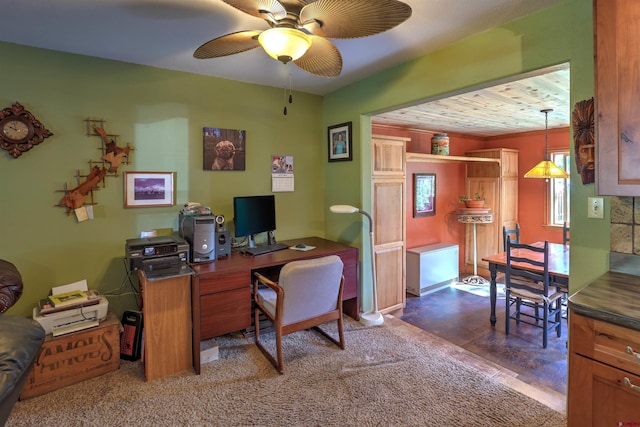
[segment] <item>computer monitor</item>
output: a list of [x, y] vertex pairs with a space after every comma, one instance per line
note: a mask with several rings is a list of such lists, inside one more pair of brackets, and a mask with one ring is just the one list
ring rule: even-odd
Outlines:
[[255, 234], [272, 231], [276, 230], [275, 209], [275, 199], [274, 195], [267, 195], [263, 196], [254, 196], [234, 197], [234, 215], [235, 237], [242, 237], [247, 236], [249, 240], [249, 247], [255, 247]]

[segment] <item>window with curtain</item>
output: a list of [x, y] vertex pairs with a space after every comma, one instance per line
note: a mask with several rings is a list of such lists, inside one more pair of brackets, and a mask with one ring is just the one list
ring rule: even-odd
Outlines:
[[[570, 179], [560, 178], [555, 179], [549, 179], [548, 184], [547, 219], [548, 225], [562, 227], [564, 222], [570, 223], [570, 201], [569, 197], [570, 191]], [[567, 171], [570, 171], [570, 153], [568, 149], [563, 151], [556, 151], [550, 152], [550, 160], [559, 167]]]

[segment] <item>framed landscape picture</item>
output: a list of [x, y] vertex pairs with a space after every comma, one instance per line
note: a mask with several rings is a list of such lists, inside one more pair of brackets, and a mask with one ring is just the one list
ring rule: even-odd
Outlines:
[[176, 172], [124, 172], [124, 208], [175, 206], [175, 188], [176, 184], [175, 180]]
[[436, 215], [436, 175], [432, 173], [418, 173], [413, 174], [414, 180], [414, 206], [413, 217], [419, 217]]
[[331, 126], [328, 129], [328, 162], [345, 161], [352, 161], [352, 122], [348, 122], [337, 125]]

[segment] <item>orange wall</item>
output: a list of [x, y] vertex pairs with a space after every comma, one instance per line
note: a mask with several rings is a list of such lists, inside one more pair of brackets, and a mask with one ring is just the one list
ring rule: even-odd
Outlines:
[[[441, 242], [458, 244], [460, 251], [459, 264], [462, 272], [464, 268], [465, 238], [465, 225], [457, 222], [457, 217], [452, 213], [459, 208], [458, 197], [465, 193], [465, 164], [456, 162], [444, 163], [410, 162], [407, 166], [406, 195], [406, 249]], [[526, 242], [545, 240], [557, 243], [562, 243], [562, 230], [548, 231], [543, 227], [544, 217], [545, 182], [538, 179], [524, 179], [523, 174], [544, 158], [544, 131], [514, 134], [507, 136], [491, 138], [479, 138], [450, 134], [449, 155], [465, 156], [465, 151], [488, 148], [510, 148], [519, 150], [519, 203], [518, 214], [521, 231], [521, 241]], [[413, 218], [413, 173], [436, 173], [436, 212], [435, 216]], [[429, 132], [374, 125], [372, 129], [375, 135], [404, 136], [412, 139], [407, 145], [407, 152], [431, 153], [431, 133]], [[570, 140], [569, 128], [549, 131], [549, 148], [569, 148]]]
[[[524, 178], [523, 174], [544, 159], [545, 141], [544, 131], [516, 134], [488, 140], [486, 148], [510, 148], [519, 150], [518, 168], [519, 172], [518, 193], [519, 198], [518, 217], [520, 225], [522, 242], [548, 241], [554, 243], [562, 243], [562, 229], [549, 229], [543, 226], [545, 222], [545, 211], [546, 185], [545, 180]], [[549, 149], [570, 149], [570, 135], [569, 128], [549, 130]]]

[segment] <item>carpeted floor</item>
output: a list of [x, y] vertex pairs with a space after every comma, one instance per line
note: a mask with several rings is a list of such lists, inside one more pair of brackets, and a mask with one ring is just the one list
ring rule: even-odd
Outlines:
[[366, 328], [346, 317], [346, 350], [340, 350], [313, 331], [303, 331], [284, 338], [285, 374], [279, 375], [250, 340], [240, 335], [218, 339], [221, 359], [204, 365], [200, 376], [189, 372], [145, 383], [142, 363], [124, 361], [117, 371], [31, 399], [17, 403], [6, 426], [60, 425], [69, 426], [238, 426], [341, 426], [350, 425], [373, 426], [566, 426], [566, 417], [490, 378], [484, 373], [453, 359], [444, 352], [407, 336], [389, 326]]

